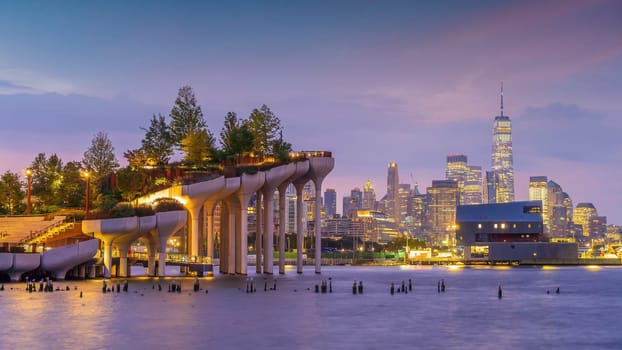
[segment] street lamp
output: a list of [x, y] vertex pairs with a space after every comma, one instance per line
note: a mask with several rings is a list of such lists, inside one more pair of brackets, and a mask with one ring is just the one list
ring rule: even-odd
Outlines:
[[27, 177], [27, 203], [26, 214], [29, 215], [31, 214], [31, 197], [32, 177], [32, 170], [31, 168], [27, 168], [25, 172]]
[[85, 179], [86, 185], [85, 193], [86, 191], [85, 198], [85, 219], [88, 220], [89, 216], [89, 204], [90, 184], [90, 173], [87, 169], [81, 173], [82, 177], [86, 178]]

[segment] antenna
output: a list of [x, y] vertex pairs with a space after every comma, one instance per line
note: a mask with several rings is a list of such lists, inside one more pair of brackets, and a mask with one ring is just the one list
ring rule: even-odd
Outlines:
[[500, 107], [501, 111], [501, 115], [503, 118], [503, 83], [501, 80], [501, 102]]

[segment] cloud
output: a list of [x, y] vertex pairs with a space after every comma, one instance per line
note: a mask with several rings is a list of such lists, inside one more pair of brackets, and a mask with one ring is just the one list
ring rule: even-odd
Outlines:
[[529, 107], [521, 114], [513, 120], [515, 153], [520, 154], [524, 157], [554, 158], [571, 161], [583, 161], [589, 163], [617, 161], [621, 159], [622, 141], [617, 136], [621, 130], [619, 125], [605, 114], [600, 112], [589, 110], [573, 104], [552, 103], [541, 107]]

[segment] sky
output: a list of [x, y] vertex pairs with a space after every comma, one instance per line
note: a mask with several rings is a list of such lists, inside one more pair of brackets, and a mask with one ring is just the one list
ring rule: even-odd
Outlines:
[[191, 85], [212, 133], [218, 135], [228, 110], [246, 118], [252, 109], [266, 103], [282, 122], [285, 138], [297, 150], [331, 150], [337, 164], [322, 186], [336, 188], [339, 209], [342, 197], [370, 179], [379, 199], [386, 193], [387, 163], [397, 161], [401, 183], [417, 184], [423, 193], [434, 179], [443, 179], [447, 154], [466, 154], [470, 165], [491, 166], [493, 117], [499, 114], [499, 88], [504, 83], [504, 113], [512, 118], [516, 200], [526, 200], [529, 176], [544, 175], [558, 183], [576, 203], [591, 202], [613, 225], [622, 223], [622, 87], [622, 1], [564, 1], [239, 1], [215, 2], [165, 1], [30, 1], [0, 2], [0, 171], [24, 172], [38, 153], [58, 154], [64, 162], [80, 159], [98, 130], [107, 132], [123, 165], [123, 151], [138, 148], [152, 114], [169, 114], [180, 86]]

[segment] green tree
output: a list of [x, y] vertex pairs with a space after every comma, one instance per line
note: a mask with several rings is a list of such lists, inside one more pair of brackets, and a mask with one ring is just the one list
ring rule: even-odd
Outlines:
[[79, 162], [72, 161], [64, 165], [62, 172], [62, 181], [59, 190], [59, 199], [61, 204], [66, 207], [84, 207], [85, 195], [85, 188], [86, 184], [84, 179], [80, 176], [81, 170], [81, 166]]
[[222, 149], [226, 156], [232, 157], [230, 156], [240, 155], [252, 151], [254, 138], [248, 126], [246, 121], [242, 120], [243, 121], [238, 120], [235, 112], [228, 112], [225, 118], [224, 126], [220, 134], [220, 142], [222, 146]]
[[280, 137], [272, 142], [272, 153], [279, 161], [285, 162], [289, 160], [289, 155], [292, 151], [292, 147], [290, 143], [283, 141], [282, 132], [280, 132]]
[[63, 166], [60, 158], [56, 154], [52, 154], [48, 159], [44, 153], [39, 153], [35, 158], [31, 164], [32, 176], [32, 182], [31, 193], [38, 198], [45, 205], [50, 205], [60, 203], [59, 194], [60, 186], [62, 182], [62, 170]]
[[142, 148], [138, 148], [138, 149], [131, 150], [127, 150], [127, 151], [123, 153], [124, 159], [125, 157], [128, 162], [129, 166], [133, 168], [141, 168], [146, 165], [147, 165], [147, 158], [145, 152]]
[[[167, 124], [164, 116], [160, 114], [157, 116], [154, 114], [147, 129], [140, 128], [145, 131], [145, 136], [142, 141], [142, 148], [144, 151], [149, 165], [163, 165], [168, 164], [170, 158], [173, 154], [173, 149], [174, 141], [169, 127]], [[180, 114], [182, 111], [175, 111], [176, 114]], [[180, 123], [182, 118], [180, 118], [176, 124]], [[184, 131], [180, 128], [180, 132]], [[200, 106], [199, 109], [200, 114]]]
[[201, 108], [197, 103], [193, 90], [190, 86], [184, 86], [179, 89], [174, 106], [170, 113], [170, 133], [174, 144], [181, 148], [182, 142], [191, 132], [196, 133], [201, 130], [206, 130], [207, 126]]
[[91, 173], [93, 182], [98, 183], [105, 177], [109, 175], [120, 166], [114, 154], [114, 148], [106, 133], [99, 131], [92, 140], [91, 145], [84, 153], [82, 163], [84, 168], [88, 169]]
[[205, 129], [192, 131], [182, 140], [181, 150], [186, 154], [184, 160], [187, 162], [195, 164], [199, 164], [209, 159], [213, 152], [213, 145], [214, 141], [212, 135], [208, 133]]
[[272, 145], [281, 130], [281, 126], [279, 118], [275, 116], [269, 108], [269, 107], [264, 104], [258, 109], [254, 109], [250, 114], [247, 125], [253, 135], [254, 141], [254, 150], [260, 153], [269, 154], [272, 150]]
[[21, 182], [18, 174], [7, 171], [0, 177], [0, 210], [11, 215], [23, 211], [24, 205], [21, 203], [25, 196], [25, 193], [23, 189], [24, 184]]
[[147, 177], [145, 173], [139, 169], [134, 169], [129, 166], [122, 169], [117, 172], [117, 185], [118, 189], [122, 192], [122, 196], [129, 202], [135, 199], [142, 191], [145, 185], [145, 182]]

